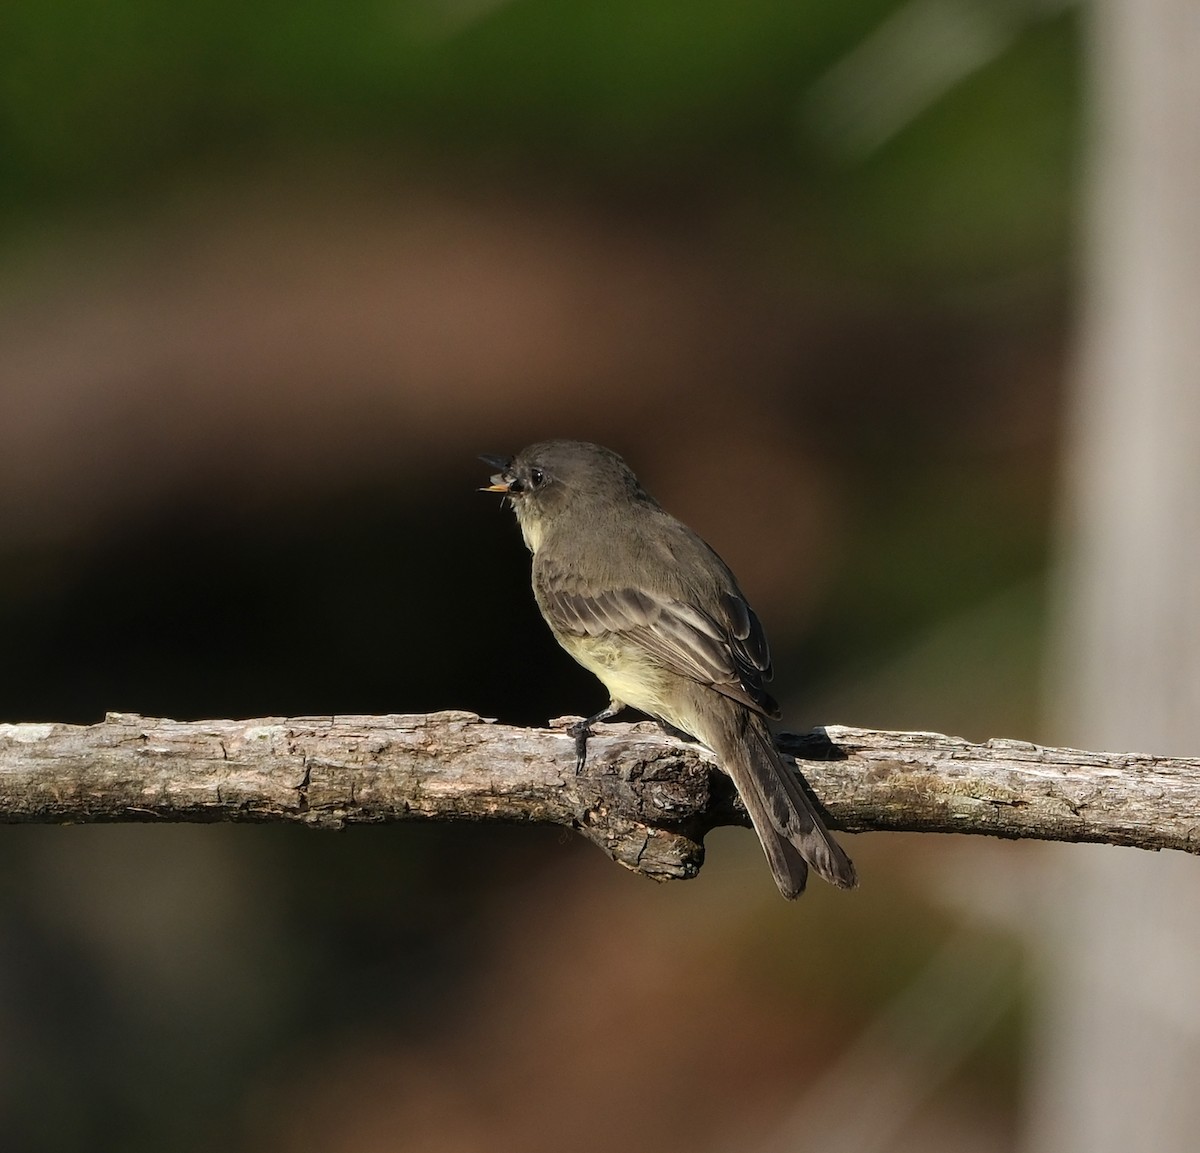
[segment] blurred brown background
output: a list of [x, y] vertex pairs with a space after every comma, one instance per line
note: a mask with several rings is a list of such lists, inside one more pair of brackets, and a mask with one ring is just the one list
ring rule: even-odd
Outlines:
[[[185, 718], [466, 708], [521, 724], [601, 705], [602, 689], [555, 647], [531, 603], [527, 557], [510, 515], [476, 490], [488, 471], [475, 458], [550, 436], [590, 438], [622, 451], [654, 494], [728, 557], [767, 626], [789, 726], [835, 722], [1048, 740], [1038, 698], [1081, 228], [1085, 23], [1073, 6], [871, 0], [845, 5], [645, 1], [177, 4], [14, 1], [0, 16], [0, 721], [95, 721], [108, 709]], [[584, 844], [541, 830], [398, 827], [332, 835], [271, 828], [9, 828], [0, 830], [0, 1118], [5, 1150], [760, 1150], [1010, 1150], [1020, 1145], [1033, 999], [1019, 927], [1045, 865], [1038, 846], [884, 835], [850, 838], [864, 886], [850, 897], [815, 887], [796, 907], [778, 900], [754, 839], [739, 829], [714, 836], [702, 878], [662, 890], [621, 872]]]

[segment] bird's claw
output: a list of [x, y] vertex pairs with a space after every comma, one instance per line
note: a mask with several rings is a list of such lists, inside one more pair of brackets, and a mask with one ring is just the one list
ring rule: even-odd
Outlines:
[[569, 726], [566, 731], [575, 741], [576, 762], [575, 771], [577, 776], [583, 771], [586, 761], [588, 739], [591, 734], [590, 720], [582, 719]]

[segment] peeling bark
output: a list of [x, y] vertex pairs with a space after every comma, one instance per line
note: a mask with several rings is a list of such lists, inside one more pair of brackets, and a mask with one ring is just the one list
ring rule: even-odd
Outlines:
[[[652, 723], [598, 726], [583, 773], [576, 775], [573, 741], [562, 729], [525, 729], [491, 723], [470, 712], [182, 722], [113, 713], [98, 725], [0, 724], [0, 821], [57, 823], [112, 821], [293, 821], [319, 828], [420, 819], [551, 823], [577, 829], [622, 865], [659, 880], [694, 876], [703, 862], [703, 837], [713, 826], [748, 823], [735, 792], [706, 749], [665, 735]], [[779, 745], [792, 756], [836, 829], [972, 833], [1198, 851], [1200, 823], [1200, 761], [1046, 748], [1008, 739], [976, 744], [936, 734], [878, 732], [833, 725], [806, 735], [783, 734]]]

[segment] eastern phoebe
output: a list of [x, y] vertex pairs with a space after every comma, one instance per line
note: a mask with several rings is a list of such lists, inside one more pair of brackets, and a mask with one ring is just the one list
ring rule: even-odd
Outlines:
[[561, 647], [603, 682], [611, 697], [608, 707], [573, 728], [582, 765], [590, 725], [631, 706], [711, 747], [742, 797], [782, 895], [790, 899], [803, 892], [809, 864], [830, 883], [849, 890], [858, 883], [853, 865], [821, 821], [798, 778], [782, 761], [764, 718], [779, 716], [778, 706], [763, 686], [773, 673], [762, 627], [725, 563], [703, 540], [664, 510], [643, 488], [620, 456], [596, 444], [560, 440], [531, 445], [513, 458], [485, 456], [481, 459], [499, 470], [486, 490], [507, 495], [532, 556], [532, 582], [537, 604]]

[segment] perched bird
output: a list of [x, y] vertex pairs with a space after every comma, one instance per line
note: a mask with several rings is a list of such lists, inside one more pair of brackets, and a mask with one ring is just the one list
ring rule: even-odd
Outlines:
[[557, 439], [529, 446], [513, 458], [482, 456], [497, 471], [486, 490], [508, 496], [532, 559], [533, 590], [540, 610], [562, 648], [603, 682], [611, 696], [608, 707], [573, 728], [581, 765], [591, 725], [631, 706], [711, 747], [742, 797], [782, 895], [793, 899], [804, 890], [809, 865], [838, 888], [853, 888], [857, 882], [854, 866], [821, 821], [798, 778], [778, 753], [765, 718], [779, 716], [778, 706], [763, 686], [773, 673], [764, 631], [727, 565], [698, 535], [670, 515], [644, 490], [621, 456], [596, 444]]

